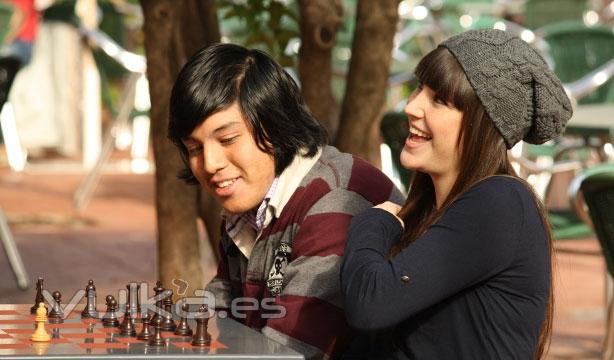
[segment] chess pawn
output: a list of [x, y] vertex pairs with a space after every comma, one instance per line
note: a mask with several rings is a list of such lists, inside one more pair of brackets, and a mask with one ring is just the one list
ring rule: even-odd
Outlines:
[[150, 339], [148, 344], [155, 347], [164, 346], [166, 343], [165, 339], [162, 337], [161, 332], [162, 334], [161, 325], [163, 321], [163, 317], [157, 316], [152, 324], [154, 327], [154, 331], [153, 335]]
[[180, 321], [178, 324], [174, 333], [175, 335], [184, 336], [190, 336], [194, 335], [192, 330], [189, 326], [187, 319], [187, 313], [189, 310], [189, 304], [185, 303], [183, 303], [181, 309], [182, 307], [182, 311]]
[[209, 346], [211, 343], [211, 335], [207, 332], [208, 320], [209, 320], [208, 307], [205, 303], [199, 308], [199, 312], [196, 318], [196, 330], [194, 334], [193, 339], [191, 343], [194, 346], [200, 346], [198, 347]]
[[[150, 320], [150, 323], [153, 324], [157, 323], [157, 319], [160, 315], [158, 314], [159, 310], [163, 308], [163, 303], [162, 299], [156, 301], [154, 312]], [[156, 285], [153, 290], [154, 290], [155, 296], [156, 298], [166, 290], [162, 287], [162, 282], [158, 280], [156, 283]]]
[[137, 335], [137, 339], [142, 340], [148, 341], [149, 340], [153, 337], [153, 335], [150, 331], [150, 321], [151, 317], [148, 313], [142, 320], [143, 326], [141, 332]]
[[54, 291], [52, 295], [54, 302], [49, 313], [48, 318], [48, 322], [52, 324], [56, 324], [63, 323], [64, 321], [63, 317], [63, 312], [61, 306], [61, 293], [58, 291]]
[[40, 302], [37, 310], [35, 319], [36, 325], [36, 329], [32, 336], [31, 335], [31, 340], [35, 342], [47, 342], [51, 340], [50, 336], [45, 329], [45, 323], [47, 320], [47, 311], [45, 307], [43, 302]]
[[102, 320], [103, 327], [119, 327], [119, 321], [116, 314], [117, 306], [117, 302], [112, 295], [108, 295], [106, 298], [107, 310]]
[[133, 323], [131, 314], [132, 312], [129, 304], [126, 304], [126, 309], [123, 320], [120, 326], [120, 336], [128, 336], [132, 337], [136, 336], [136, 331]]
[[164, 308], [166, 313], [163, 318], [163, 321], [161, 327], [161, 331], [175, 331], [176, 325], [173, 320], [173, 316], [172, 309], [173, 303], [172, 298], [173, 292], [169, 290], [169, 295], [163, 300]]
[[85, 307], [81, 314], [81, 318], [98, 318], [98, 313], [96, 309], [96, 289], [93, 280], [90, 279], [85, 289], [87, 302]]
[[42, 277], [38, 277], [36, 285], [36, 293], [34, 305], [30, 308], [30, 313], [32, 314], [36, 314], [40, 303], [45, 301], [42, 293], [43, 289], [43, 281], [44, 281]]

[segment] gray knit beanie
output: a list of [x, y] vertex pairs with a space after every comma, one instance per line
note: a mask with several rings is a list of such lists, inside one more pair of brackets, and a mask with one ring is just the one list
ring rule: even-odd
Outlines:
[[561, 134], [572, 113], [572, 107], [560, 81], [549, 68], [541, 56], [521, 39], [507, 32], [494, 29], [480, 29], [465, 32], [450, 38], [440, 45], [448, 49], [457, 59], [481, 102], [506, 142], [507, 148], [511, 148], [520, 140], [535, 144], [540, 144]]

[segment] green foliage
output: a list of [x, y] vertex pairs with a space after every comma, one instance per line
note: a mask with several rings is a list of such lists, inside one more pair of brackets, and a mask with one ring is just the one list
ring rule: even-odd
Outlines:
[[284, 66], [295, 66], [296, 53], [286, 53], [285, 50], [292, 39], [300, 37], [298, 24], [299, 20], [296, 3], [284, 2], [277, 0], [218, 0], [217, 4], [221, 15], [223, 31], [227, 32], [226, 36], [230, 37], [232, 41], [239, 43], [247, 47], [264, 50], [275, 58]]

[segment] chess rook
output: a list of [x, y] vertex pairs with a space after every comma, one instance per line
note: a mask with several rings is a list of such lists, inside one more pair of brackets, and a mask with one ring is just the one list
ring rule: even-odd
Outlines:
[[199, 311], [196, 317], [196, 330], [194, 334], [193, 339], [191, 343], [194, 346], [200, 347], [209, 346], [211, 343], [211, 337], [207, 330], [209, 317], [208, 310], [208, 306], [204, 303], [199, 309]]

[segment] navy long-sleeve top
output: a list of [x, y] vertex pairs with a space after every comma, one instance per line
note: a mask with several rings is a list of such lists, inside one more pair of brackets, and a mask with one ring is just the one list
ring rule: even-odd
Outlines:
[[368, 209], [354, 218], [350, 225], [341, 272], [341, 283], [347, 320], [356, 329], [370, 331], [386, 329], [401, 341], [394, 350], [385, 350], [381, 343], [369, 343], [369, 336], [358, 337], [347, 353], [348, 357], [431, 359], [532, 359], [545, 315], [549, 292], [551, 265], [546, 232], [531, 192], [520, 182], [510, 177], [496, 176], [480, 182], [459, 197], [439, 219], [420, 237], [392, 259], [387, 258], [391, 246], [401, 238], [403, 229], [399, 221], [390, 213], [376, 208]]

